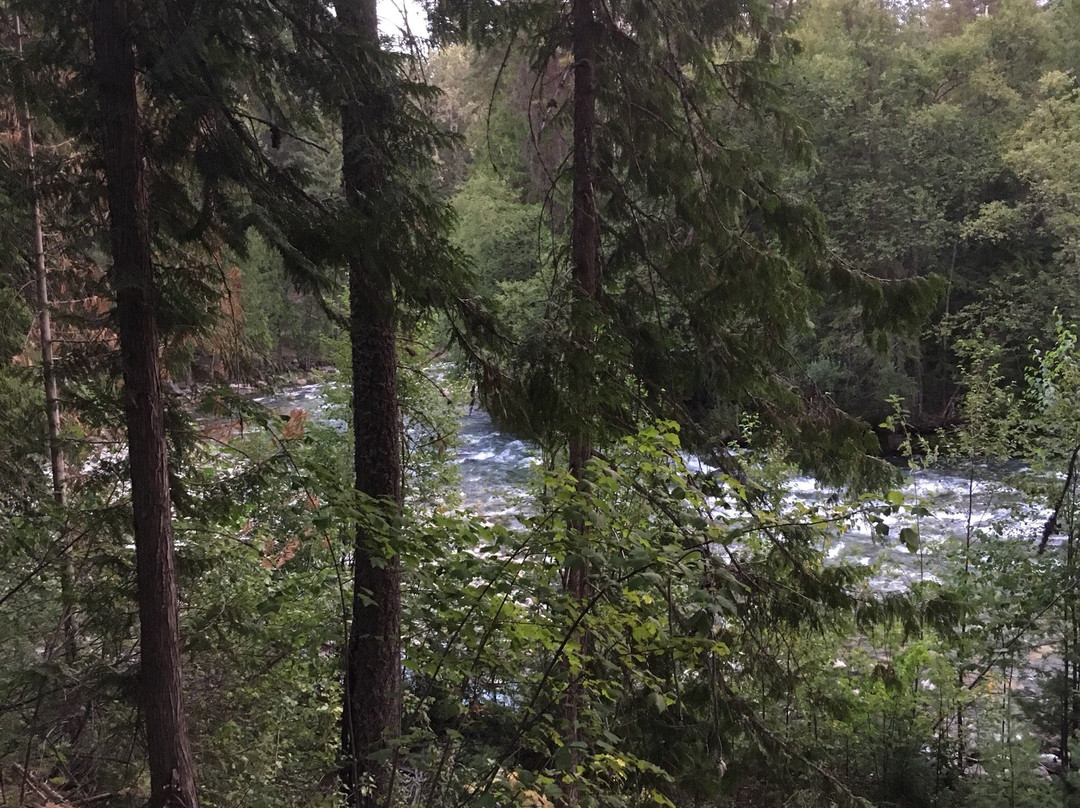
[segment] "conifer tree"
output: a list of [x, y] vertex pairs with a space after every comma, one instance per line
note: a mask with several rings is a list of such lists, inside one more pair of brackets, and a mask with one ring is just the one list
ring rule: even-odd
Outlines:
[[[570, 339], [577, 353], [570, 361], [581, 362], [596, 348], [593, 313], [601, 303], [600, 232], [596, 193], [595, 141], [596, 137], [596, 98], [595, 94], [596, 20], [593, 0], [571, 0], [574, 95], [571, 230], [572, 294], [574, 305]], [[594, 437], [587, 428], [590, 418], [582, 422], [583, 428], [570, 434], [568, 447], [569, 471], [574, 478], [581, 481], [593, 449]], [[589, 572], [587, 560], [579, 557], [571, 560], [564, 572], [567, 589], [580, 608], [584, 609], [589, 593]], [[579, 731], [582, 691], [580, 681], [570, 681], [564, 700], [568, 740], [571, 747], [580, 742]], [[577, 804], [579, 796], [575, 783], [570, 782], [563, 786], [562, 804], [569, 807]], [[578, 640], [584, 651], [590, 643], [587, 634], [582, 633]], [[583, 535], [586, 526], [579, 522], [574, 528]], [[590, 390], [584, 394], [590, 396], [595, 393]]]
[[122, 358], [136, 553], [137, 592], [140, 621], [141, 689], [151, 776], [150, 808], [197, 808], [194, 767], [187, 730], [181, 679], [178, 596], [174, 555], [168, 457], [161, 386], [154, 277], [149, 230], [133, 44], [130, 37], [131, 9], [128, 0], [101, 0], [95, 6], [92, 27], [102, 126], [102, 137], [113, 259], [112, 282], [116, 295], [116, 320]]
[[[826, 398], [808, 406], [791, 352], [791, 336], [806, 327], [817, 290], [838, 285], [864, 305], [867, 322], [878, 324], [896, 314], [915, 319], [933, 297], [933, 284], [913, 284], [890, 301], [878, 286], [827, 261], [820, 217], [810, 204], [784, 190], [781, 165], [806, 162], [810, 144], [786, 109], [776, 69], [793, 45], [777, 32], [766, 5], [751, 1], [725, 6], [691, 0], [600, 5], [587, 0], [509, 4], [446, 1], [435, 5], [437, 33], [487, 43], [507, 29], [523, 28], [535, 75], [562, 74], [530, 99], [548, 127], [567, 126], [572, 134], [565, 174], [553, 177], [550, 210], [568, 209], [565, 221], [553, 215], [552, 230], [567, 236], [561, 277], [536, 323], [487, 394], [496, 413], [567, 457], [582, 492], [589, 489], [587, 460], [646, 419], [674, 416], [684, 423], [690, 440], [735, 471], [738, 464], [718, 447], [739, 434], [744, 413], [761, 421], [766, 434], [787, 436], [804, 459], [836, 477], [849, 476], [873, 444], [866, 429], [846, 419]], [[603, 562], [591, 543], [585, 518], [571, 514], [564, 582], [572, 603], [569, 632], [581, 665], [563, 668], [560, 737], [552, 745], [565, 755], [554, 755], [560, 805], [576, 806], [590, 785], [579, 778], [605, 712], [605, 695], [588, 689], [589, 671], [605, 664], [589, 654], [590, 577], [604, 580]], [[719, 689], [712, 696], [722, 702], [730, 697]], [[777, 541], [802, 541], [794, 532]]]
[[[393, 760], [373, 758], [400, 733], [400, 661], [401, 564], [390, 537], [379, 535], [373, 524], [393, 525], [399, 515], [401, 500], [400, 418], [397, 387], [396, 308], [391, 268], [368, 243], [357, 241], [348, 255], [355, 485], [357, 490], [375, 509], [356, 528], [352, 617], [346, 655], [342, 727], [344, 765], [341, 773], [349, 806], [369, 808], [391, 804]], [[382, 148], [393, 111], [389, 90], [378, 68], [356, 73], [350, 99], [342, 107], [343, 184], [347, 203], [361, 216], [372, 220], [379, 200], [388, 190], [387, 152]], [[379, 63], [378, 19], [374, 0], [352, 0], [338, 4], [339, 23], [358, 49], [367, 53], [372, 67]]]
[[461, 257], [448, 240], [452, 212], [431, 190], [431, 155], [449, 139], [431, 123], [425, 104], [435, 91], [408, 74], [409, 58], [380, 48], [375, 0], [350, 0], [337, 5], [338, 36], [332, 40], [338, 64], [347, 66], [336, 97], [329, 93], [323, 103], [337, 103], [341, 111], [344, 203], [340, 231], [347, 233], [343, 255], [348, 266], [355, 488], [361, 502], [353, 552], [354, 585], [348, 646], [345, 655], [345, 685], [342, 727], [342, 779], [349, 805], [364, 808], [390, 805], [393, 800], [397, 737], [401, 729], [401, 509], [402, 505], [401, 420], [397, 381], [398, 311], [442, 310], [460, 343], [469, 343], [491, 327], [469, 291], [471, 279]]
[[[31, 116], [28, 107], [17, 100], [16, 104], [21, 107], [17, 112], [28, 161], [27, 185], [30, 193], [30, 222], [32, 257], [38, 308], [37, 319], [38, 340], [41, 354], [41, 371], [44, 390], [53, 502], [61, 510], [67, 505], [67, 464], [62, 443], [58, 376], [55, 356], [47, 261], [44, 244], [42, 208], [38, 190], [35, 141]], [[69, 553], [65, 553], [61, 580], [64, 615], [64, 635], [65, 655], [69, 663], [74, 662], [78, 641], [72, 613], [74, 596], [74, 574]], [[26, 35], [20, 15], [15, 16], [16, 52], [21, 56], [23, 52], [23, 40]], [[60, 543], [65, 531], [61, 530]]]

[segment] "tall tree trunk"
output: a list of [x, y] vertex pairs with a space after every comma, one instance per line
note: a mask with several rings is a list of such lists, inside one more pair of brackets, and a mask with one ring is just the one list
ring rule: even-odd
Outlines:
[[578, 301], [587, 301], [585, 308], [593, 308], [600, 298], [601, 282], [599, 259], [600, 237], [596, 197], [595, 141], [596, 135], [596, 96], [595, 73], [597, 24], [595, 20], [594, 0], [573, 0], [571, 9], [573, 30], [572, 37], [574, 70], [572, 229], [571, 233], [572, 269]]
[[[599, 256], [600, 241], [595, 184], [596, 89], [595, 84], [596, 35], [594, 0], [572, 0], [571, 13], [574, 72], [573, 144], [571, 253], [574, 305], [571, 328], [574, 350], [585, 356], [593, 352], [594, 322], [601, 292]], [[569, 472], [580, 481], [593, 449], [590, 431], [591, 413], [586, 412], [580, 428], [569, 437]], [[571, 561], [564, 573], [565, 587], [578, 608], [584, 609], [589, 596], [589, 569], [583, 557]], [[573, 744], [581, 740], [579, 727], [583, 696], [580, 680], [569, 681], [563, 701], [564, 718], [567, 724], [567, 742]], [[573, 782], [566, 782], [563, 787], [561, 804], [570, 808], [580, 803], [579, 790]], [[588, 649], [588, 635], [582, 631], [578, 641], [583, 654]], [[586, 529], [584, 522], [570, 527], [583, 536]], [[577, 768], [578, 752], [572, 751], [572, 767]], [[593, 391], [581, 391], [587, 403]]]
[[[369, 808], [391, 804], [394, 767], [393, 755], [372, 759], [400, 734], [401, 654], [400, 650], [401, 568], [397, 554], [387, 557], [384, 541], [368, 524], [360, 523], [355, 536], [353, 612], [346, 658], [343, 722], [343, 785], [350, 807]], [[349, 261], [349, 276], [356, 490], [370, 499], [388, 525], [393, 524], [401, 508], [400, 418], [397, 386], [396, 313], [391, 270], [361, 244]], [[363, 215], [373, 216], [386, 180], [383, 151], [375, 146], [387, 128], [392, 107], [377, 75], [360, 77], [351, 102], [342, 109], [343, 145], [343, 183], [347, 200]], [[373, 50], [379, 46], [375, 0], [347, 0], [335, 4], [341, 25], [364, 46]]]
[[[60, 434], [60, 409], [57, 377], [55, 369], [47, 269], [44, 247], [41, 209], [36, 176], [35, 149], [31, 119], [28, 107], [20, 106], [24, 142], [29, 164], [29, 185], [31, 196], [31, 221], [33, 260], [39, 308], [38, 321], [42, 371], [45, 396], [54, 502], [61, 508], [67, 505], [67, 471]], [[74, 662], [77, 654], [77, 635], [74, 620], [74, 574], [69, 552], [65, 551], [61, 572], [62, 628], [64, 639], [64, 654], [69, 663]], [[24, 34], [21, 18], [16, 15], [15, 22], [18, 54], [22, 55]], [[64, 545], [66, 526], [60, 537], [60, 544]]]
[[[54, 500], [60, 505], [66, 504], [66, 467], [60, 439], [60, 421], [58, 388], [54, 365], [53, 343], [41, 211], [36, 179], [35, 152], [31, 119], [28, 111], [20, 108], [24, 141], [29, 163], [29, 184], [31, 195], [31, 219], [33, 259], [39, 307], [39, 334], [42, 357], [42, 370], [46, 396], [46, 406]], [[23, 33], [21, 18], [16, 16], [17, 51], [21, 56]]]
[[[595, 311], [601, 296], [601, 280], [599, 260], [600, 237], [595, 184], [596, 90], [595, 86], [596, 32], [594, 0], [572, 0], [572, 45], [574, 61], [574, 88], [571, 253], [574, 300], [573, 320], [571, 327], [575, 350], [586, 356], [593, 351]], [[592, 452], [588, 423], [592, 420], [587, 417], [578, 432], [570, 436], [569, 455], [569, 470], [578, 479]], [[588, 401], [593, 391], [581, 391]]]
[[129, 0], [96, 0], [92, 28], [103, 127], [102, 134], [113, 257], [112, 282], [116, 297], [116, 321], [121, 348], [136, 553], [137, 591], [140, 619], [141, 687], [151, 778], [150, 808], [197, 808], [195, 780], [182, 697], [178, 615], [167, 455], [155, 315], [155, 298], [141, 149], [134, 52], [129, 33]]

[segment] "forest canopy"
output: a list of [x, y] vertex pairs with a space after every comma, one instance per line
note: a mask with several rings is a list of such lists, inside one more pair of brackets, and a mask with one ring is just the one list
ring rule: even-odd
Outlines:
[[1080, 615], [1077, 611], [1080, 426], [1080, 1], [660, 0], [431, 0], [414, 30], [388, 31], [373, 0], [0, 0], [0, 808], [261, 806], [623, 808], [1080, 805]]

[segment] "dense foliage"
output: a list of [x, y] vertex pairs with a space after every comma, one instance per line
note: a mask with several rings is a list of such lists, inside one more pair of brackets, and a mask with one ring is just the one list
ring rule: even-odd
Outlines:
[[[602, 284], [584, 304], [573, 270], [575, 83], [570, 6], [554, 2], [430, 2], [432, 41], [363, 42], [322, 2], [166, 3], [131, 0], [138, 89], [164, 373], [184, 692], [202, 806], [334, 806], [361, 797], [383, 806], [1032, 806], [1080, 804], [1075, 748], [1080, 727], [1080, 336], [1080, 2], [895, 3], [854, 0], [713, 3], [685, 0], [597, 5], [595, 198]], [[0, 3], [0, 361], [0, 806], [145, 805], [150, 795], [138, 618], [129, 462], [123, 416], [89, 2]], [[359, 549], [372, 568], [400, 568], [400, 683], [386, 707], [395, 719], [366, 761], [386, 781], [341, 784], [344, 669], [356, 615], [382, 597], [353, 584]], [[361, 261], [387, 283], [397, 352], [393, 423], [400, 425], [400, 508], [358, 490], [352, 388], [363, 309], [346, 289], [346, 266]], [[459, 423], [481, 401], [537, 451], [511, 492], [483, 492], [463, 507]], [[61, 400], [60, 444], [69, 475], [61, 498], [50, 473], [32, 209], [41, 211]], [[375, 173], [341, 188], [342, 152]], [[567, 445], [585, 435], [588, 460], [566, 470]], [[362, 106], [350, 135], [341, 134], [342, 108]], [[268, 410], [251, 397], [286, 388]]]

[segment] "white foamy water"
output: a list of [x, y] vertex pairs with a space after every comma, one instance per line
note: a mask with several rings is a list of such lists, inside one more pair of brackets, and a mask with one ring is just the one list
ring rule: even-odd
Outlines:
[[[855, 517], [828, 536], [822, 549], [828, 562], [873, 565], [872, 588], [881, 591], [902, 591], [918, 580], [935, 580], [936, 572], [941, 570], [943, 546], [954, 541], [977, 540], [989, 534], [1037, 544], [1049, 510], [1028, 504], [1021, 492], [993, 478], [999, 473], [983, 465], [973, 467], [971, 479], [958, 470], [920, 470], [908, 475], [902, 488], [904, 503], [898, 513], [882, 516], [890, 531], [886, 537], [877, 533], [868, 518]], [[463, 508], [491, 520], [511, 524], [525, 505], [524, 494], [541, 459], [538, 447], [496, 427], [487, 413], [473, 408], [462, 416], [455, 461], [460, 469]], [[830, 511], [838, 493], [807, 476], [794, 476], [787, 482], [781, 510], [795, 519], [811, 520]], [[311, 384], [258, 400], [283, 413], [298, 407], [308, 410], [314, 418], [328, 418], [319, 385]], [[745, 511], [714, 501], [711, 517], [736, 527], [746, 521]], [[691, 473], [710, 474], [718, 471], [691, 454], [681, 457]], [[911, 528], [919, 533], [919, 548], [913, 552], [898, 540], [901, 529]], [[924, 507], [928, 515], [916, 516], [914, 506]]]

